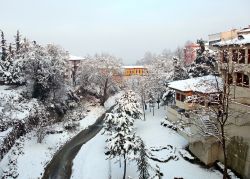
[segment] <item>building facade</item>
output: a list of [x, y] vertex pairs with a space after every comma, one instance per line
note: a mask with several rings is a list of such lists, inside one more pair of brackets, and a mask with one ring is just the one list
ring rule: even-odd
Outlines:
[[123, 74], [123, 76], [127, 77], [132, 76], [137, 76], [135, 75], [139, 76], [142, 76], [147, 75], [147, 68], [143, 66], [122, 66]]
[[190, 64], [196, 59], [197, 55], [197, 51], [200, 47], [199, 44], [193, 43], [189, 43], [185, 45], [184, 50], [184, 61], [185, 65], [189, 65]]

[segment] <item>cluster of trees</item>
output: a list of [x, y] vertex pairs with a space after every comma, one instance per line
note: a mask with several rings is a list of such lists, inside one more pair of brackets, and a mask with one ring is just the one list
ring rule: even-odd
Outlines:
[[[131, 79], [135, 85], [132, 85], [132, 89], [136, 90], [141, 96], [141, 100], [143, 104], [148, 102], [157, 103], [161, 98], [165, 102], [169, 100], [169, 98], [166, 98], [166, 92], [168, 92], [167, 86], [168, 82], [175, 80], [180, 80], [188, 78], [188, 74], [187, 70], [184, 65], [183, 60], [183, 52], [182, 48], [178, 47], [174, 52], [165, 49], [162, 53], [157, 55], [155, 54], [151, 54], [150, 52], [146, 52], [145, 55], [141, 60], [137, 61], [137, 64], [142, 65], [146, 67], [148, 71], [148, 75], [144, 76], [143, 78], [139, 77], [131, 78]], [[172, 92], [169, 96], [173, 96]]]
[[[0, 80], [2, 84], [12, 85], [14, 87], [21, 87], [21, 95], [19, 103], [22, 101], [27, 103], [36, 99], [32, 108], [34, 108], [36, 112], [34, 113], [30, 112], [26, 119], [19, 119], [25, 124], [25, 131], [28, 131], [35, 126], [38, 130], [37, 132], [38, 142], [41, 142], [45, 134], [44, 128], [50, 123], [57, 121], [58, 117], [66, 112], [66, 102], [70, 100], [70, 97], [67, 92], [68, 81], [65, 77], [67, 68], [67, 61], [68, 55], [61, 47], [49, 44], [45, 46], [40, 45], [34, 41], [30, 41], [25, 38], [21, 38], [19, 31], [16, 33], [14, 46], [11, 42], [8, 46], [2, 30], [1, 35], [1, 48], [0, 71]], [[8, 120], [4, 123], [8, 126], [12, 124], [13, 120]], [[13, 106], [17, 105], [21, 107], [20, 104], [13, 103], [9, 104]], [[19, 124], [18, 121], [15, 123]]]
[[66, 65], [67, 53], [61, 48], [57, 46], [53, 45], [48, 45], [44, 47], [36, 43], [35, 41], [31, 42], [26, 39], [21, 40], [21, 36], [18, 30], [15, 38], [16, 45], [13, 49], [10, 43], [8, 51], [6, 48], [6, 39], [5, 41], [3, 31], [2, 33], [2, 45], [1, 43], [2, 52], [0, 64], [0, 72], [2, 79], [5, 84], [16, 85], [20, 86], [24, 84], [27, 88], [27, 95], [30, 97], [36, 98], [44, 101], [48, 99], [58, 100], [62, 89], [63, 90], [66, 83], [65, 79], [66, 69]]
[[121, 68], [121, 60], [111, 55], [107, 54], [99, 54], [101, 55], [96, 54], [94, 57], [89, 56], [81, 63], [76, 75], [76, 85], [80, 88], [82, 93], [85, 92], [93, 94], [99, 98], [100, 98], [100, 102], [103, 106], [105, 102], [111, 94], [113, 94], [119, 90], [121, 86], [122, 75]]

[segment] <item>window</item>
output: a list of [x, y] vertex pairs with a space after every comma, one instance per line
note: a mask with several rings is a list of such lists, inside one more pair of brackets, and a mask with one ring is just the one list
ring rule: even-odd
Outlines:
[[248, 87], [249, 87], [249, 77], [246, 75], [244, 75], [243, 78], [243, 86]]
[[178, 93], [176, 93], [176, 100], [183, 102], [185, 101], [186, 97], [185, 95]]
[[237, 77], [236, 82], [237, 86], [248, 87], [249, 87], [249, 77], [248, 76], [241, 73], [237, 73]]
[[180, 93], [176, 93], [176, 100], [180, 101], [180, 95], [181, 97]]
[[181, 98], [180, 101], [184, 102], [186, 98], [186, 96], [181, 94]]
[[240, 49], [239, 52], [239, 58], [238, 56], [239, 60], [239, 64], [240, 63], [244, 64], [245, 62], [245, 49]]

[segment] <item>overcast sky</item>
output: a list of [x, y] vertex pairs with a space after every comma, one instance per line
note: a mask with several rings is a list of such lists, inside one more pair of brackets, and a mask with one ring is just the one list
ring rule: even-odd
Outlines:
[[170, 49], [174, 50], [177, 46], [183, 46], [187, 40], [195, 40], [199, 38], [207, 39], [208, 34], [210, 34], [235, 28], [241, 28], [250, 25], [250, 0], [146, 0], [39, 0], [0, 0], [0, 27], [4, 32], [9, 42], [13, 36], [18, 28], [22, 35], [31, 40], [35, 40], [43, 44], [52, 43], [60, 45], [74, 55], [83, 56], [87, 54], [93, 55], [94, 53], [107, 52], [123, 59], [124, 64], [132, 64], [143, 57], [146, 51], [150, 51], [154, 53], [159, 53], [164, 49]]

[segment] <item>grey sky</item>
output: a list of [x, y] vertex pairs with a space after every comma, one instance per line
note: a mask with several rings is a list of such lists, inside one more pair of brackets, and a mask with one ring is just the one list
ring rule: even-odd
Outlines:
[[143, 56], [146, 51], [150, 51], [154, 53], [159, 53], [165, 48], [174, 50], [178, 46], [182, 46], [188, 40], [195, 40], [199, 38], [207, 39], [208, 34], [214, 33], [235, 28], [241, 28], [250, 25], [250, 0], [147, 0], [64, 0], [0, 0], [1, 9], [0, 12], [0, 27], [5, 33], [9, 42], [18, 28], [23, 36], [32, 40], [36, 40], [41, 44], [54, 43], [60, 45], [74, 55], [83, 56], [87, 54], [93, 55], [94, 53], [107, 52], [123, 59], [125, 64], [132, 64]]

